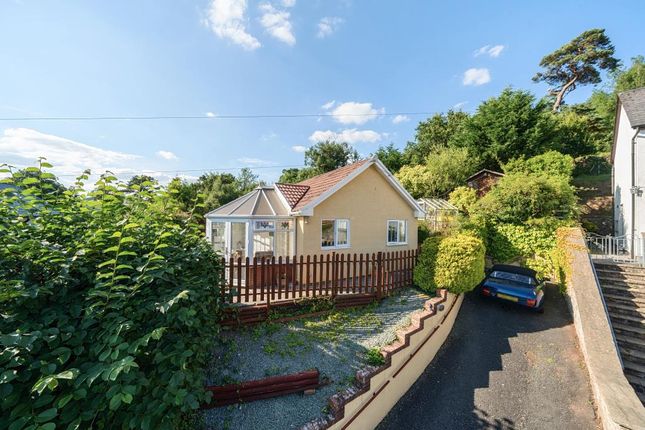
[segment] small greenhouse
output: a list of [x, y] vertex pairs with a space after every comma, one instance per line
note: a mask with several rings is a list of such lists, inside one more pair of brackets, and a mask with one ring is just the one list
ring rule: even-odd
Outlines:
[[458, 209], [448, 201], [438, 198], [422, 198], [416, 201], [419, 205], [426, 213], [425, 220], [432, 231], [442, 231], [451, 227], [455, 221], [458, 213]]

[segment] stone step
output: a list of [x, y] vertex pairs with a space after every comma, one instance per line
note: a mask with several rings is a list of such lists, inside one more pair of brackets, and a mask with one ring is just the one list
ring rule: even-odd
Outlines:
[[642, 402], [645, 400], [645, 378], [632, 374], [626, 371], [624, 374], [629, 383], [633, 386], [636, 393]]
[[645, 308], [645, 295], [641, 296], [634, 297], [627, 294], [614, 293], [612, 289], [610, 293], [610, 291], [602, 292], [606, 302], [622, 303], [629, 304], [633, 304], [637, 308]]
[[636, 265], [622, 264], [608, 264], [596, 262], [593, 267], [597, 270], [626, 273], [632, 273], [637, 275], [641, 275], [645, 276], [645, 267], [640, 266]]

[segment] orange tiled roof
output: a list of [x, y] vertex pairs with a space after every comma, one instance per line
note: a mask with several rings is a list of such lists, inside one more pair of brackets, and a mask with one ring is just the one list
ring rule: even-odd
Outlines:
[[293, 184], [280, 183], [276, 183], [276, 186], [285, 198], [289, 204], [290, 208], [294, 208], [296, 205], [308, 191], [310, 187], [305, 185]]
[[337, 184], [366, 163], [370, 161], [369, 159], [364, 159], [340, 168], [314, 177], [300, 182], [294, 185], [302, 187], [307, 185], [308, 189], [292, 208], [292, 209], [296, 211], [301, 209]]

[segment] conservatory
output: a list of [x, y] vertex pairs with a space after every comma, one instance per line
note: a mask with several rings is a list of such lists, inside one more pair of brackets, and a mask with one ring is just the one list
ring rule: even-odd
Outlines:
[[228, 258], [243, 258], [282, 257], [293, 256], [295, 252], [295, 217], [289, 215], [290, 209], [274, 187], [258, 187], [249, 193], [217, 209], [206, 214], [206, 235], [215, 250]]
[[443, 199], [437, 198], [422, 198], [416, 201], [425, 212], [425, 220], [429, 228], [433, 231], [442, 231], [448, 229], [455, 223], [458, 212], [458, 208], [453, 205], [449, 202]]

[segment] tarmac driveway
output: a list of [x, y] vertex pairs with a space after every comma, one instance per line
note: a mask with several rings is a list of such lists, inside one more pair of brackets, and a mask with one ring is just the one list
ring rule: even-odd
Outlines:
[[564, 299], [553, 285], [546, 289], [545, 313], [539, 314], [505, 303], [481, 298], [475, 292], [467, 294], [450, 336], [431, 364], [381, 423], [378, 429], [597, 429], [600, 425], [596, 419], [588, 375], [578, 346], [574, 327]]

